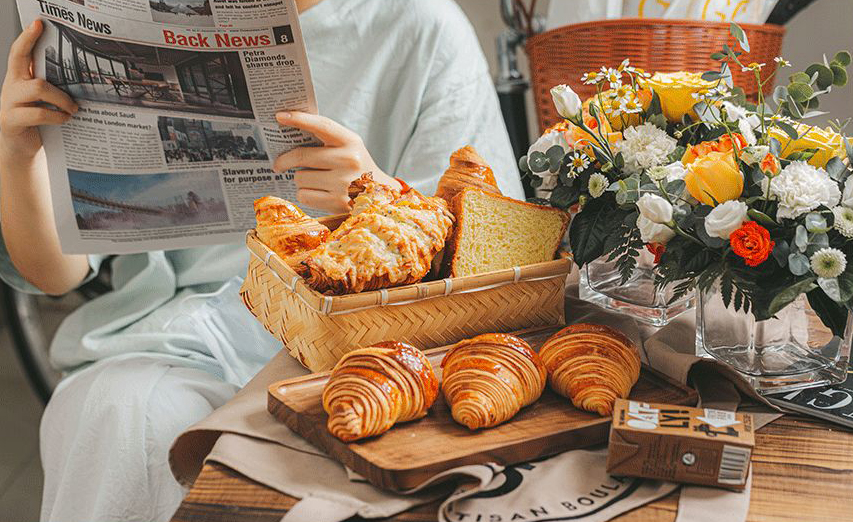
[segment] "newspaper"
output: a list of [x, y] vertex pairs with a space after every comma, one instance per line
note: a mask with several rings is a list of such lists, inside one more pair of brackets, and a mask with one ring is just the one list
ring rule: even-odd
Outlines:
[[316, 145], [316, 138], [297, 129], [279, 127], [274, 114], [284, 109], [317, 113], [316, 100], [294, 0], [17, 0], [23, 25], [41, 18], [46, 28], [34, 55], [34, 73], [71, 94], [81, 109], [66, 125], [41, 128], [48, 161], [52, 200], [63, 252], [78, 254], [117, 254], [237, 242], [254, 226], [253, 200], [268, 193], [294, 200], [296, 191], [292, 173], [279, 174], [272, 171], [273, 159], [297, 146]]

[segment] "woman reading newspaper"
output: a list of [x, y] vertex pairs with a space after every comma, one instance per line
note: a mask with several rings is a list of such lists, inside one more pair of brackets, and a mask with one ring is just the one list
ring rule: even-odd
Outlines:
[[[280, 348], [238, 303], [235, 276], [243, 275], [249, 258], [243, 244], [210, 247], [120, 256], [111, 259], [113, 291], [78, 308], [62, 325], [52, 345], [52, 360], [67, 374], [45, 410], [41, 428], [41, 452], [45, 475], [42, 520], [63, 522], [168, 521], [184, 494], [170, 473], [166, 454], [176, 435], [224, 403]], [[348, 183], [367, 170], [384, 183], [397, 186], [396, 176], [431, 195], [451, 151], [471, 143], [494, 163], [504, 195], [523, 196], [488, 70], [472, 28], [452, 0], [297, 0], [322, 116], [295, 113], [278, 115], [279, 123], [312, 132], [326, 144], [320, 148], [295, 150], [276, 159], [276, 169], [305, 168], [311, 173], [296, 174], [301, 204], [337, 213], [346, 209]], [[97, 273], [102, 257], [62, 254], [51, 208], [46, 167], [37, 125], [63, 125], [77, 109], [76, 103], [60, 90], [31, 76], [32, 50], [43, 28], [39, 21], [27, 28], [12, 47], [0, 105], [0, 206], [5, 247], [0, 264], [3, 279], [21, 290], [63, 295]]]

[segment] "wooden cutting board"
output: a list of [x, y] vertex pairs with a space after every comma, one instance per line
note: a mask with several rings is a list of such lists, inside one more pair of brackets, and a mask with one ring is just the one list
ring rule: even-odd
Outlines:
[[[275, 383], [269, 387], [268, 408], [271, 414], [301, 436], [378, 487], [389, 490], [402, 491], [416, 487], [437, 474], [460, 466], [493, 462], [506, 465], [527, 461], [569, 450], [598, 444], [607, 441], [610, 419], [576, 409], [569, 400], [554, 394], [548, 387], [537, 402], [523, 409], [509, 422], [490, 429], [473, 432], [455, 422], [441, 393], [425, 418], [396, 426], [380, 436], [347, 444], [332, 436], [326, 428], [327, 416], [322, 407], [320, 396], [331, 372], [324, 372]], [[694, 405], [698, 399], [695, 391], [645, 367], [629, 398], [646, 402]], [[556, 329], [517, 333], [537, 350]], [[425, 351], [435, 370], [437, 377], [441, 378], [440, 362], [449, 347]]]

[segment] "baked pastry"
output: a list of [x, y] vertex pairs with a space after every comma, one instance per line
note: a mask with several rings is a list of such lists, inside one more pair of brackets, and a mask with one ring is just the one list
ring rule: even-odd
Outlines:
[[445, 201], [439, 198], [426, 197], [406, 186], [402, 192], [374, 182], [370, 174], [365, 174], [351, 185], [352, 213], [305, 262], [309, 272], [307, 283], [319, 292], [338, 295], [410, 284], [420, 281], [429, 272], [432, 260], [443, 247], [452, 227], [453, 219]]
[[566, 327], [549, 338], [539, 351], [540, 357], [547, 368], [549, 384], [555, 392], [570, 399], [577, 408], [597, 413], [602, 416], [611, 415], [616, 398], [626, 398], [639, 377], [640, 369], [640, 359], [634, 344], [623, 334], [607, 326], [582, 323]]
[[302, 263], [310, 252], [322, 244], [330, 234], [330, 230], [316, 220], [307, 215], [298, 207], [289, 201], [274, 196], [266, 196], [255, 201], [254, 206], [256, 218], [256, 232], [258, 239], [272, 250], [288, 264], [293, 269], [299, 271], [303, 269]]
[[442, 389], [454, 420], [472, 430], [495, 426], [509, 420], [522, 408], [536, 401], [543, 392], [546, 381], [546, 369], [537, 355], [523, 339], [507, 334], [485, 334], [463, 341], [451, 348], [442, 361], [443, 375]]
[[466, 146], [452, 153], [450, 160], [450, 165], [441, 178], [435, 196], [444, 199], [450, 204], [454, 196], [464, 189], [469, 187], [478, 188], [486, 192], [501, 194], [494, 177], [492, 169], [473, 147]]
[[453, 199], [451, 209], [456, 218], [456, 225], [445, 255], [448, 274], [453, 277], [472, 275], [553, 260], [569, 223], [569, 214], [556, 208], [533, 204], [472, 188], [466, 188]]
[[384, 433], [396, 423], [414, 420], [424, 417], [438, 395], [438, 381], [429, 362], [420, 350], [401, 342], [383, 342], [372, 346], [347, 352], [334, 368], [322, 394], [323, 408], [329, 416], [327, 426], [332, 435], [343, 441], [348, 442]]

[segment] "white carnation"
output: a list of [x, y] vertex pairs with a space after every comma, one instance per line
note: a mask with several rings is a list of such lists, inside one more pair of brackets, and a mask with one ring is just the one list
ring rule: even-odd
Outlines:
[[646, 123], [639, 126], [626, 128], [623, 133], [623, 140], [614, 145], [615, 150], [622, 153], [625, 164], [624, 170], [629, 174], [637, 174], [644, 170], [664, 164], [669, 156], [676, 148], [677, 140], [671, 137], [663, 130], [650, 123]]
[[712, 209], [705, 219], [705, 228], [706, 232], [709, 236], [723, 239], [729, 239], [731, 233], [740, 228], [744, 221], [747, 221], [748, 206], [743, 202], [735, 200], [730, 200], [718, 205]]
[[845, 182], [843, 192], [841, 198], [841, 205], [849, 208], [853, 208], [853, 176], [847, 178]]
[[647, 193], [641, 196], [637, 203], [640, 215], [653, 222], [659, 224], [665, 224], [671, 222], [673, 217], [673, 207], [667, 200], [662, 197], [655, 194]]
[[834, 248], [822, 248], [813, 254], [810, 259], [811, 268], [818, 277], [829, 279], [838, 277], [846, 268], [846, 259], [843, 252]]
[[841, 192], [836, 182], [830, 178], [824, 170], [816, 168], [803, 161], [796, 161], [791, 163], [772, 179], [766, 178], [762, 181], [762, 190], [767, 193], [768, 182], [770, 187], [770, 198], [779, 201], [777, 217], [782, 218], [794, 219], [822, 205], [832, 208], [838, 204], [841, 197]]
[[668, 241], [674, 237], [675, 233], [671, 228], [666, 225], [657, 224], [642, 215], [639, 215], [637, 221], [637, 226], [640, 232], [642, 241], [645, 243], [655, 243], [665, 245]]

